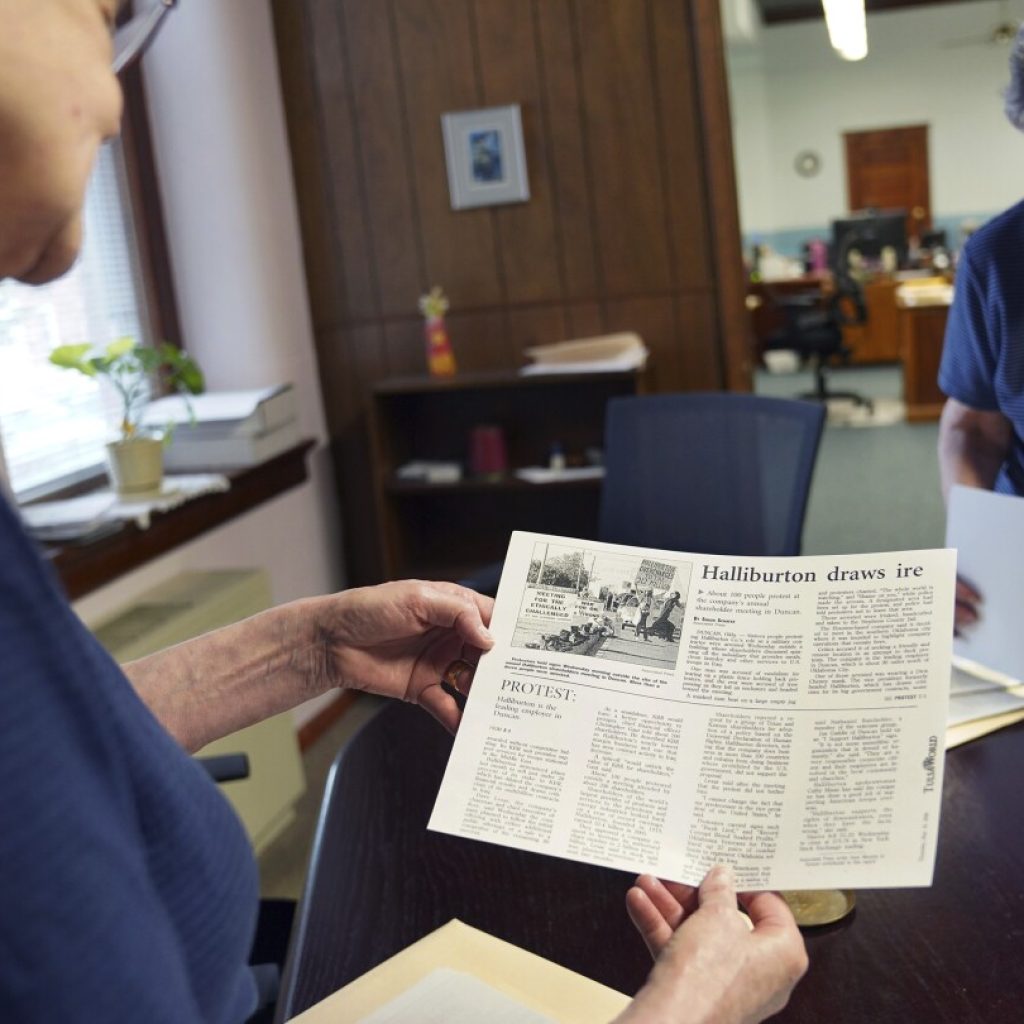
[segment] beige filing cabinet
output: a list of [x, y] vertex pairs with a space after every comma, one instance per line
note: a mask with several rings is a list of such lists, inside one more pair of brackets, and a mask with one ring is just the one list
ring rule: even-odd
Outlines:
[[[269, 580], [263, 570], [227, 570], [184, 573], [138, 596], [131, 605], [93, 627], [93, 633], [119, 663], [127, 662], [247, 617], [271, 607]], [[257, 852], [266, 847], [294, 818], [293, 806], [306, 787], [292, 716], [286, 712], [214, 742], [202, 750], [201, 754], [246, 753], [250, 761], [250, 778], [223, 784], [221, 789], [237, 811]]]

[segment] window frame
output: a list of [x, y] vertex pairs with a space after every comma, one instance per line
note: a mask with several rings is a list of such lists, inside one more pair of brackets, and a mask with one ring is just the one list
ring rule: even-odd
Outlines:
[[[119, 75], [124, 97], [124, 108], [120, 137], [128, 204], [137, 257], [137, 269], [145, 318], [152, 342], [167, 341], [184, 350], [165, 224], [161, 194], [150, 128], [145, 86], [141, 63], [137, 61]], [[21, 496], [21, 504], [44, 500], [55, 500], [87, 493], [103, 483], [106, 475], [101, 465], [37, 486]]]

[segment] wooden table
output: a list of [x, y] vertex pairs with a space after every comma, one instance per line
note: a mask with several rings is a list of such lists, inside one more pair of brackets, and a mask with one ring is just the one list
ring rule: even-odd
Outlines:
[[[623, 900], [631, 875], [427, 832], [425, 828], [452, 741], [421, 709], [394, 704], [371, 721], [344, 752], [329, 780], [309, 875], [284, 976], [279, 1020], [292, 1016], [454, 917], [630, 994], [642, 984], [651, 964], [625, 914]], [[935, 883], [931, 889], [861, 891], [854, 915], [834, 926], [806, 932], [811, 967], [786, 1010], [773, 1020], [803, 1024], [914, 1024], [996, 1024], [1024, 1018], [1024, 823], [1020, 793], [1024, 775], [1024, 726], [1013, 727], [948, 753]]]

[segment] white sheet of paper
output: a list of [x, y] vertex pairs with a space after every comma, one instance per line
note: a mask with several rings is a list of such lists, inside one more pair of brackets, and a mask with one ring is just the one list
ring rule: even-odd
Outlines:
[[478, 1024], [482, 1020], [492, 1024], [557, 1024], [552, 1019], [525, 1006], [470, 974], [448, 968], [438, 968], [382, 1007], [362, 1019], [361, 1024]]
[[1019, 680], [1024, 678], [1024, 630], [1020, 629], [1021, 612], [1024, 607], [1024, 576], [1017, 553], [1024, 539], [1024, 498], [1000, 494], [980, 489], [957, 486], [951, 490], [948, 509], [946, 544], [958, 549], [958, 575], [977, 589], [983, 597], [979, 622], [966, 628], [954, 642], [954, 654], [974, 661]]
[[1017, 687], [1012, 690], [998, 688], [981, 691], [951, 695], [947, 724], [952, 725], [1016, 711], [1024, 711], [1024, 687]]

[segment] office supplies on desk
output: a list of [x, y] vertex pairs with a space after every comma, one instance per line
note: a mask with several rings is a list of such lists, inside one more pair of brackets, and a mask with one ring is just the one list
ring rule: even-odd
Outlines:
[[[629, 997], [454, 919], [296, 1017], [295, 1024], [343, 1024], [446, 1020], [491, 1020], [511, 1023], [549, 1021], [559, 1024], [584, 1024], [611, 1019], [629, 1004]], [[489, 1001], [472, 1017], [432, 1017], [431, 1006], [443, 1005], [437, 977], [462, 984], [463, 992], [449, 998], [448, 1006], [459, 1007], [458, 997], [473, 994]], [[419, 1016], [399, 1015], [414, 990], [420, 998]], [[507, 1015], [493, 1018], [486, 1009], [497, 1008]], [[520, 1009], [519, 1016], [508, 1015]]]

